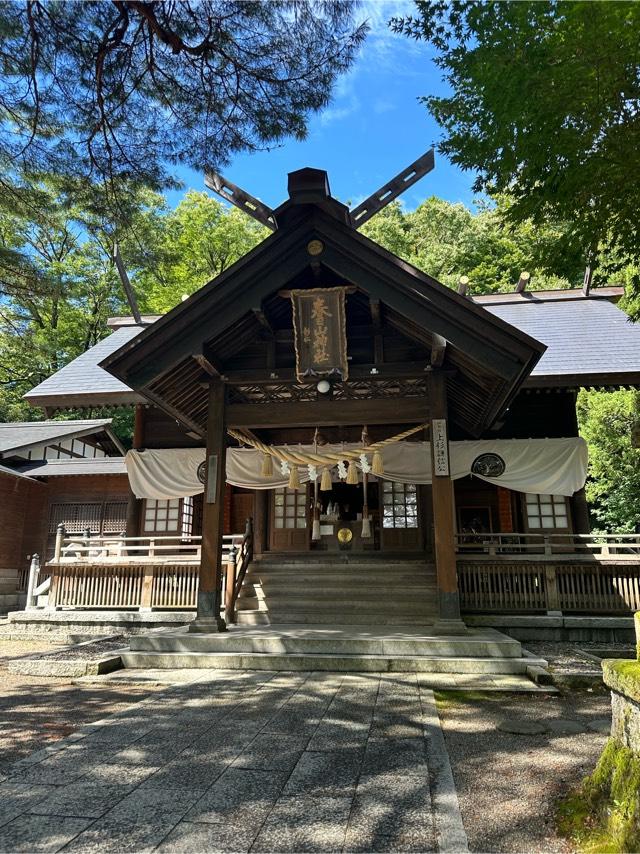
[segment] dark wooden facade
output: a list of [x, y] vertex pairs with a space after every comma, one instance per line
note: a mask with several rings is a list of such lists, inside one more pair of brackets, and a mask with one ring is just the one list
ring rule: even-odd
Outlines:
[[[180, 424], [192, 439], [205, 442], [207, 474], [203, 507], [203, 551], [198, 621], [218, 622], [224, 513], [222, 483], [227, 427], [250, 431], [266, 443], [310, 441], [315, 428], [321, 428], [328, 441], [357, 438], [365, 424], [373, 441], [435, 418], [445, 419], [449, 433], [480, 437], [505, 411], [545, 349], [542, 344], [482, 310], [356, 232], [347, 209], [329, 196], [326, 174], [317, 170], [302, 170], [289, 176], [290, 199], [275, 212], [277, 231], [227, 271], [109, 357], [101, 365]], [[431, 488], [384, 495], [385, 485], [377, 484], [378, 519], [374, 521], [373, 546], [391, 550], [409, 549], [433, 554], [437, 568], [440, 617], [444, 622], [459, 621], [454, 540], [455, 518], [453, 481], [447, 474], [435, 477]], [[296, 380], [290, 289], [347, 286], [346, 315], [349, 378], [332, 384], [329, 394], [319, 392], [316, 383]], [[308, 490], [291, 495], [285, 490], [254, 502], [260, 548], [301, 551], [311, 547]], [[385, 506], [398, 508], [398, 528], [381, 523]], [[352, 545], [364, 548], [372, 544], [358, 542], [357, 529], [352, 531]], [[344, 517], [353, 501], [345, 499], [340, 511]], [[331, 548], [331, 535], [320, 544]]]

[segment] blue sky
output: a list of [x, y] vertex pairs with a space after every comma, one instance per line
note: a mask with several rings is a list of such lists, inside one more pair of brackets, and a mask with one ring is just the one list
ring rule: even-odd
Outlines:
[[[226, 177], [274, 208], [286, 198], [286, 176], [288, 172], [306, 166], [327, 169], [333, 196], [346, 203], [357, 204], [418, 157], [440, 138], [440, 129], [417, 97], [446, 92], [429, 46], [392, 33], [386, 25], [392, 15], [413, 12], [411, 0], [364, 0], [358, 11], [358, 20], [368, 19], [371, 30], [351, 71], [339, 80], [331, 104], [321, 113], [310, 118], [308, 138], [303, 143], [292, 140], [271, 151], [237, 155], [224, 171]], [[473, 175], [460, 171], [440, 155], [436, 155], [436, 168], [401, 197], [407, 208], [413, 209], [427, 196], [434, 194], [453, 202], [471, 204]], [[179, 173], [187, 188], [204, 189], [202, 177], [194, 172], [184, 170]], [[183, 192], [169, 194], [170, 203], [176, 204]]]

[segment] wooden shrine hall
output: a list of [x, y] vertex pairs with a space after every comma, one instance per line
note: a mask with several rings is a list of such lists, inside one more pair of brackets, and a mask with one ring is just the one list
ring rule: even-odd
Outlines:
[[[381, 552], [435, 564], [437, 626], [443, 631], [461, 629], [456, 568], [453, 469], [450, 444], [478, 445], [469, 470], [489, 480], [503, 472], [502, 456], [483, 452], [482, 438], [499, 436], [514, 398], [545, 350], [543, 344], [398, 258], [358, 232], [349, 209], [331, 197], [326, 172], [308, 168], [289, 174], [289, 199], [273, 212], [274, 233], [222, 274], [106, 358], [101, 366], [181, 426], [193, 450], [159, 459], [141, 449], [127, 471], [135, 493], [149, 497], [168, 494], [166, 480], [190, 465], [200, 482], [174, 494], [202, 493], [202, 546], [196, 630], [225, 629], [221, 608], [225, 480], [253, 491], [254, 554], [335, 553], [336, 558]], [[135, 528], [141, 501], [130, 507], [129, 532]], [[135, 447], [141, 448], [143, 408], [139, 408]]]

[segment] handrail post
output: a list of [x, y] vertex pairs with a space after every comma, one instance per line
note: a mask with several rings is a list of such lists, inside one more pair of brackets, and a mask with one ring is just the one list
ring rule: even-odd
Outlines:
[[548, 616], [561, 616], [561, 607], [556, 568], [556, 565], [551, 563], [545, 563], [544, 567], [545, 579], [546, 608]]
[[31, 559], [28, 582], [25, 610], [35, 610], [36, 606], [35, 601], [35, 596], [34, 592], [37, 585], [37, 580], [40, 569], [40, 562], [38, 554], [34, 554]]
[[54, 550], [54, 559], [57, 563], [61, 558], [64, 538], [65, 538], [66, 531], [64, 523], [60, 522], [58, 525], [56, 531], [56, 536]]
[[225, 618], [228, 623], [232, 624], [236, 622], [235, 613], [235, 597], [236, 575], [236, 564], [237, 550], [235, 545], [232, 541], [228, 554], [226, 567], [225, 586]]
[[552, 555], [552, 546], [550, 537], [547, 535], [543, 535], [544, 553], [546, 555]]

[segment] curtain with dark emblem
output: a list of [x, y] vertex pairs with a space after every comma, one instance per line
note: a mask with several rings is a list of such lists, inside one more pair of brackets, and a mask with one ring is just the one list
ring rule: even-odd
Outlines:
[[326, 289], [320, 288], [291, 291], [296, 359], [296, 370], [298, 381], [304, 381], [317, 376], [339, 375], [342, 380], [347, 380], [348, 374], [345, 305], [345, 287], [335, 287]]

